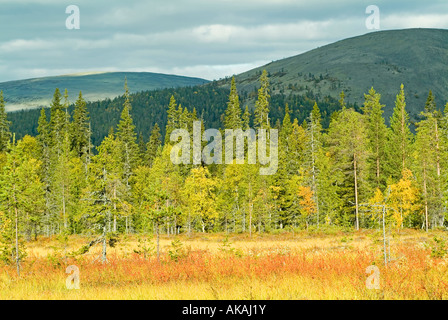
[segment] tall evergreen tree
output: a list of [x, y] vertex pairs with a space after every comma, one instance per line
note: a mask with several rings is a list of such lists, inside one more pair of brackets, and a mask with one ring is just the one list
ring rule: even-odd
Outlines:
[[246, 130], [250, 128], [250, 120], [251, 114], [249, 110], [247, 105], [246, 104], [245, 110], [242, 117], [242, 122], [243, 130]]
[[269, 85], [268, 76], [266, 70], [263, 70], [263, 72], [259, 79], [260, 83], [260, 87], [258, 90], [258, 98], [255, 104], [254, 117], [254, 125], [256, 129], [270, 129], [269, 114], [269, 97], [270, 99], [269, 90]]
[[46, 209], [44, 214], [43, 221], [44, 226], [46, 235], [49, 236], [50, 232], [50, 222], [51, 218], [50, 207], [50, 196], [51, 170], [50, 153], [51, 137], [51, 133], [44, 108], [42, 108], [38, 122], [38, 127], [37, 129], [38, 133], [37, 140], [39, 148], [39, 156], [42, 162], [41, 170], [41, 174], [42, 180], [44, 184], [45, 196], [45, 207]]
[[5, 108], [5, 104], [3, 96], [3, 91], [0, 91], [0, 152], [3, 152], [7, 150], [8, 143], [10, 142], [11, 137], [10, 128], [11, 122], [7, 120], [7, 114]]
[[425, 113], [434, 113], [436, 110], [436, 105], [433, 93], [432, 94], [432, 90], [429, 90], [429, 92], [425, 105]]
[[224, 129], [237, 129], [242, 128], [241, 111], [237, 90], [234, 77], [232, 77], [229, 99], [225, 113], [224, 122]]
[[58, 88], [56, 88], [54, 94], [53, 99], [50, 106], [50, 138], [51, 136], [50, 145], [54, 153], [57, 157], [61, 151], [61, 146], [63, 142], [64, 138], [64, 132], [66, 121], [66, 117], [61, 100], [62, 100], [61, 94]]
[[84, 159], [88, 154], [90, 150], [89, 125], [89, 115], [86, 107], [86, 103], [82, 95], [81, 90], [80, 92], [73, 111], [73, 121], [71, 125], [71, 149], [74, 150], [76, 155]]
[[369, 91], [369, 93], [364, 95], [365, 99], [364, 105], [362, 109], [367, 118], [367, 135], [369, 142], [370, 148], [372, 152], [370, 158], [370, 180], [375, 187], [383, 191], [386, 186], [386, 178], [385, 174], [386, 166], [386, 149], [388, 130], [382, 115], [384, 106], [380, 102], [381, 95], [375, 91], [372, 87]]
[[425, 119], [417, 123], [417, 132], [414, 147], [415, 171], [418, 179], [421, 184], [423, 202], [424, 212], [424, 226], [426, 231], [428, 231], [429, 227], [435, 225], [434, 220], [436, 218], [439, 197], [438, 190], [438, 179], [436, 166], [434, 165], [436, 161], [436, 153], [434, 137], [434, 126], [435, 122], [432, 113], [423, 113]]
[[307, 174], [309, 182], [308, 184], [310, 188], [315, 209], [317, 225], [319, 226], [320, 221], [319, 198], [319, 194], [321, 193], [320, 184], [321, 177], [320, 174], [320, 169], [323, 156], [323, 143], [322, 134], [321, 115], [317, 103], [315, 103], [309, 117], [309, 122], [306, 130], [307, 134], [306, 162], [305, 163], [307, 170]]
[[409, 157], [412, 134], [409, 127], [409, 116], [406, 110], [406, 106], [404, 88], [403, 84], [401, 84], [400, 91], [396, 98], [395, 105], [392, 116], [390, 119], [390, 134], [387, 147], [388, 153], [388, 174], [396, 181], [401, 178], [402, 172], [405, 168], [409, 168]]
[[368, 147], [368, 141], [365, 117], [351, 108], [349, 109], [343, 109], [337, 117], [331, 121], [328, 134], [329, 150], [335, 160], [336, 166], [334, 170], [339, 172], [343, 173], [342, 180], [343, 182], [339, 192], [345, 203], [342, 219], [346, 223], [352, 220], [352, 215], [354, 212], [354, 225], [358, 231], [360, 223], [359, 210], [359, 204], [365, 199], [365, 189], [366, 175], [368, 171], [368, 163], [367, 161], [370, 151]]
[[161, 136], [159, 127], [157, 123], [156, 123], [153, 128], [148, 142], [146, 145], [146, 156], [145, 165], [151, 167], [159, 149], [161, 146]]
[[170, 136], [173, 130], [180, 128], [179, 124], [181, 113], [177, 108], [176, 100], [175, 99], [173, 95], [172, 95], [170, 99], [170, 100], [167, 113], [167, 121], [165, 133], [165, 144], [171, 143], [170, 142]]
[[137, 138], [133, 121], [132, 117], [130, 113], [131, 105], [129, 96], [129, 92], [126, 81], [125, 83], [125, 100], [123, 108], [117, 130], [117, 137], [120, 142], [120, 149], [122, 152], [121, 156], [121, 160], [123, 168], [123, 177], [125, 185], [129, 187], [129, 179], [132, 174], [132, 170], [135, 168], [138, 161], [138, 151]]

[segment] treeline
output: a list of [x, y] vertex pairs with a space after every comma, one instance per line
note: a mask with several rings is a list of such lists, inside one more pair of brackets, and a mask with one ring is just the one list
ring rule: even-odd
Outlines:
[[[138, 138], [148, 142], [150, 133], [156, 123], [160, 128], [161, 135], [165, 136], [165, 127], [167, 119], [166, 106], [171, 96], [175, 96], [176, 102], [189, 110], [196, 108], [198, 117], [203, 121], [205, 128], [219, 128], [223, 126], [223, 120], [222, 116], [225, 110], [229, 90], [219, 86], [219, 83], [215, 81], [206, 85], [198, 86], [145, 91], [130, 94], [129, 98], [132, 105], [131, 115], [134, 120], [135, 128]], [[292, 118], [297, 118], [301, 124], [308, 116], [317, 100], [322, 114], [322, 123], [324, 128], [328, 128], [331, 114], [340, 108], [338, 100], [330, 97], [317, 98], [311, 90], [306, 95], [288, 95], [280, 94], [272, 95], [270, 102], [270, 119], [274, 125], [283, 120], [285, 110], [284, 105], [288, 103]], [[117, 125], [125, 98], [123, 95], [112, 99], [107, 99], [85, 103], [89, 114], [92, 131], [91, 138], [93, 146], [98, 146], [108, 133], [110, 128]], [[8, 118], [12, 122], [10, 130], [15, 133], [17, 138], [21, 139], [27, 134], [33, 136], [37, 135], [38, 120], [40, 116], [40, 109], [27, 109], [8, 113]], [[257, 88], [250, 92], [242, 91], [239, 95], [242, 107], [247, 105], [252, 112], [257, 98]], [[67, 111], [72, 114], [75, 106], [74, 104], [70, 104]], [[46, 117], [50, 118], [50, 110], [46, 107]]]
[[[365, 95], [365, 103], [359, 112], [345, 104], [343, 91], [339, 101], [340, 109], [332, 113], [328, 129], [322, 127], [322, 116], [317, 102], [301, 124], [285, 104], [283, 121], [273, 125], [270, 116], [269, 84], [267, 74], [263, 71], [253, 113], [248, 107], [242, 108], [234, 79], [222, 114], [223, 129], [279, 129], [278, 170], [274, 175], [259, 175], [260, 164], [200, 164], [172, 164], [170, 154], [175, 143], [169, 139], [174, 129], [184, 128], [191, 132], [194, 120], [202, 120], [196, 109], [184, 108], [172, 95], [166, 109], [164, 134], [156, 122], [148, 140], [138, 139], [132, 114], [133, 107], [126, 83], [119, 120], [93, 152], [92, 133], [95, 129], [91, 124], [85, 101], [80, 93], [73, 110], [69, 111], [68, 94], [55, 90], [49, 115], [42, 109], [38, 120], [36, 137], [28, 135], [18, 140], [10, 131], [2, 95], [0, 95], [0, 240], [3, 260], [19, 259], [17, 247], [23, 246], [23, 241], [38, 237], [65, 234], [101, 234], [104, 239], [120, 233], [160, 232], [173, 234], [196, 231], [207, 232], [270, 232], [332, 225], [359, 228], [376, 228], [381, 226], [384, 212], [387, 225], [396, 228], [436, 228], [446, 225], [446, 193], [448, 158], [448, 108], [443, 113], [437, 109], [431, 91], [414, 134], [410, 131], [403, 84], [399, 89], [389, 127], [385, 123], [380, 96], [373, 88]], [[209, 143], [203, 140], [202, 148]]]

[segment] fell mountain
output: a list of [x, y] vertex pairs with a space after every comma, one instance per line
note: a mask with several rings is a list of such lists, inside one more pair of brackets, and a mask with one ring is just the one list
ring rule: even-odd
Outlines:
[[209, 81], [204, 79], [198, 78], [147, 72], [98, 72], [94, 73], [76, 74], [46, 77], [12, 81], [0, 83], [0, 90], [3, 90], [6, 103], [6, 111], [13, 111], [33, 108], [48, 107], [51, 101], [55, 88], [59, 88], [63, 94], [64, 89], [68, 90], [70, 103], [73, 103], [77, 98], [80, 90], [87, 101], [93, 101], [102, 100], [107, 98], [111, 99], [124, 93], [124, 80], [126, 76], [130, 92], [137, 92], [157, 89], [193, 86], [208, 83]]
[[[381, 102], [386, 105], [384, 115], [388, 121], [393, 109], [396, 96], [403, 82], [406, 96], [407, 109], [414, 121], [418, 113], [423, 109], [430, 89], [434, 93], [438, 108], [443, 110], [448, 98], [448, 30], [436, 29], [405, 29], [403, 30], [379, 31], [339, 41], [286, 59], [278, 60], [235, 76], [238, 90], [250, 92], [259, 86], [258, 79], [263, 69], [267, 70], [271, 87], [271, 95], [281, 94], [286, 95], [301, 95], [311, 92], [318, 98], [329, 96], [338, 98], [341, 91], [345, 91], [345, 101], [362, 105], [364, 101], [364, 95], [372, 87], [382, 95]], [[230, 80], [220, 81], [220, 86], [229, 87]]]

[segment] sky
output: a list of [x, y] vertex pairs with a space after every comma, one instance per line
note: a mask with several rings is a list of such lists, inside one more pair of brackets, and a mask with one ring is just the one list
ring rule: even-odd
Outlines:
[[[448, 28], [448, 0], [412, 0], [384, 1], [368, 0], [193, 0], [186, 1], [176, 0], [121, 1], [111, 0], [69, 0], [73, 2], [57, 0], [0, 0], [0, 82], [22, 79], [65, 74], [112, 71], [156, 72], [196, 77], [213, 80], [240, 73], [273, 61], [299, 54], [342, 39], [383, 30], [411, 28]], [[379, 10], [379, 30], [367, 28], [366, 21], [373, 13], [365, 9], [370, 5], [376, 5]], [[79, 10], [79, 29], [68, 29], [66, 23], [67, 18], [70, 26], [74, 21], [73, 11], [65, 12], [69, 5], [75, 5]]]

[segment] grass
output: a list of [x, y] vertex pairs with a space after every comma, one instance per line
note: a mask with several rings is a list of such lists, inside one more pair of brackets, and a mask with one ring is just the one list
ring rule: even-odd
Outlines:
[[[162, 237], [160, 262], [153, 253], [146, 259], [140, 254], [134, 252], [138, 245], [137, 237], [129, 236], [121, 240], [115, 248], [108, 248], [108, 262], [104, 264], [94, 258], [99, 254], [99, 247], [84, 256], [64, 259], [61, 255], [55, 255], [55, 249], [58, 245], [55, 239], [42, 238], [27, 244], [28, 257], [22, 264], [21, 277], [17, 277], [14, 266], [0, 265], [0, 299], [232, 299], [387, 299], [448, 299], [448, 259], [442, 254], [432, 255], [435, 245], [431, 239], [444, 237], [443, 230], [426, 233], [414, 230], [404, 230], [394, 235], [391, 241], [391, 262], [384, 266], [381, 239], [376, 231], [363, 230], [356, 232], [337, 232], [330, 234], [311, 232], [254, 235], [251, 239], [245, 234], [230, 235], [225, 243], [226, 234], [195, 234], [190, 237], [185, 235]], [[69, 265], [77, 265], [80, 271], [80, 290], [67, 290], [65, 269]], [[367, 276], [366, 268], [374, 264], [380, 269], [380, 289], [366, 289]], [[74, 236], [69, 239], [67, 251], [75, 250], [88, 241], [85, 237]], [[175, 246], [171, 245], [174, 240], [178, 240]]]

